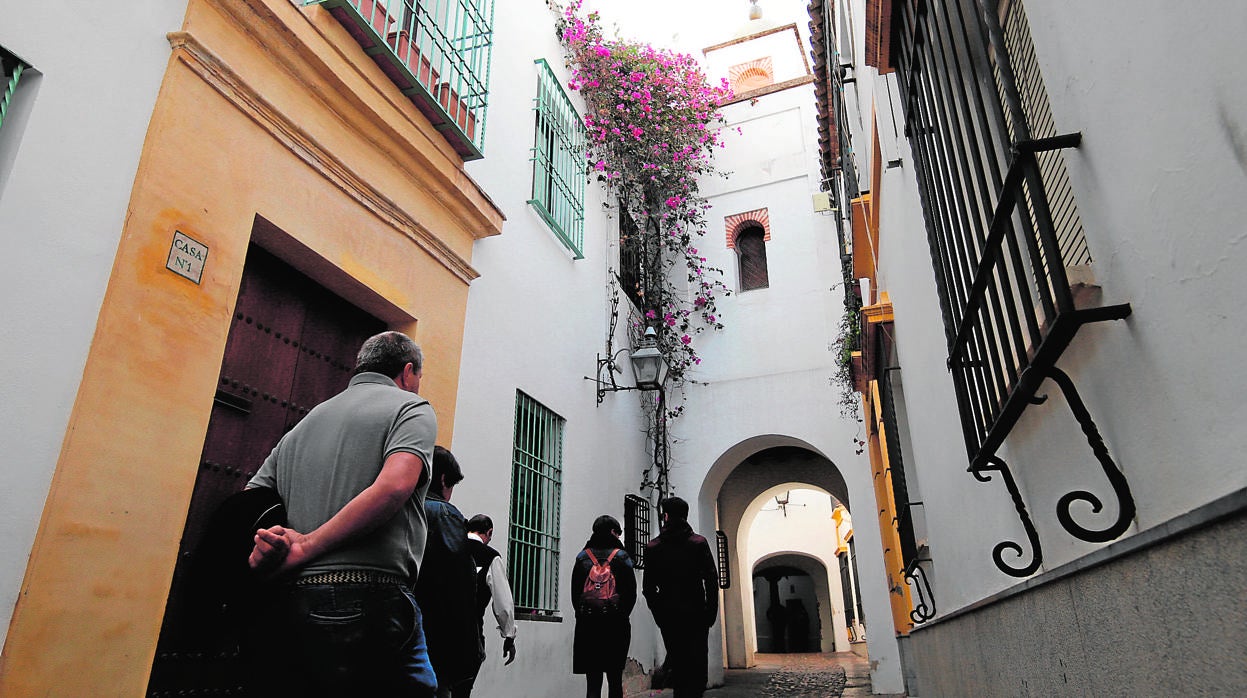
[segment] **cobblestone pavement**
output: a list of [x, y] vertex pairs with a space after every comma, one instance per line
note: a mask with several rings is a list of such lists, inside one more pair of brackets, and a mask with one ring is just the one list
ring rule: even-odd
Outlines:
[[[869, 661], [855, 654], [846, 652], [841, 653], [773, 654], [755, 654], [756, 666], [749, 669], [730, 669], [726, 671], [725, 685], [707, 690], [705, 698], [866, 698], [871, 696]], [[660, 692], [654, 691], [642, 694], [654, 698], [670, 698], [670, 689]]]
[[801, 662], [784, 666], [771, 675], [761, 695], [767, 697], [793, 697], [808, 698], [841, 697], [846, 684], [846, 672], [842, 666], [822, 667], [813, 662]]

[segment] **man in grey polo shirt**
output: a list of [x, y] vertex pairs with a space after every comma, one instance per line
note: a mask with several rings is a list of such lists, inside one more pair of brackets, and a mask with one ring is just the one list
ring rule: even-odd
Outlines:
[[437, 684], [427, 656], [419, 609], [409, 589], [419, 571], [425, 547], [426, 523], [423, 502], [430, 479], [429, 474], [437, 422], [429, 402], [418, 396], [423, 360], [419, 347], [403, 333], [386, 332], [368, 339], [360, 349], [353, 377], [346, 390], [318, 406], [282, 438], [247, 486], [275, 488], [286, 507], [289, 525], [258, 530], [250, 560], [252, 568], [288, 582], [258, 620], [260, 644], [268, 648], [271, 661], [253, 678], [270, 693], [297, 695], [433, 696]]

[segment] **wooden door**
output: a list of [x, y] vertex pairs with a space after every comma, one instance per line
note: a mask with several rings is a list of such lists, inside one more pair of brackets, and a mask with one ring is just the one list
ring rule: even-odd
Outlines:
[[253, 245], [248, 253], [194, 489], [188, 513], [148, 690], [150, 697], [193, 695], [244, 695], [245, 689], [239, 666], [236, 629], [204, 603], [214, 595], [202, 588], [203, 575], [196, 579], [193, 557], [210, 517], [224, 499], [243, 488], [283, 434], [295, 425], [312, 407], [346, 388], [359, 347], [366, 338], [385, 329], [385, 324], [339, 298], [266, 251]]

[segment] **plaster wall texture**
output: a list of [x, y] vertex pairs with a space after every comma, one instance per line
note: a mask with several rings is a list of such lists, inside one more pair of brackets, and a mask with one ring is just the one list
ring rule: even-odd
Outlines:
[[[1155, 526], [1247, 484], [1247, 474], [1229, 454], [1242, 451], [1246, 437], [1233, 421], [1247, 373], [1218, 350], [1243, 335], [1247, 322], [1236, 308], [1247, 294], [1244, 257], [1234, 252], [1246, 237], [1240, 191], [1247, 178], [1240, 115], [1247, 104], [1247, 89], [1200, 68], [1234, 54], [1237, 38], [1229, 31], [1198, 29], [1195, 19], [1158, 4], [1131, 16], [1129, 33], [1120, 32], [1120, 14], [1068, 3], [1028, 5], [1034, 40], [1059, 132], [1082, 131], [1082, 147], [1065, 152], [1104, 304], [1130, 302], [1135, 313], [1126, 321], [1084, 327], [1059, 362], [1077, 386], [1112, 455], [1128, 479], [1138, 510], [1128, 535]], [[907, 144], [900, 144], [905, 164], [883, 174], [880, 285], [892, 298], [914, 458], [910, 463], [921, 485], [935, 568], [935, 592], [940, 611], [948, 612], [1014, 584], [991, 563], [990, 550], [999, 540], [1026, 540], [1001, 483], [981, 485], [966, 474], [951, 386], [941, 362], [944, 342]], [[1101, 515], [1075, 506], [1074, 518], [1087, 527], [1102, 528], [1116, 515], [1117, 505], [1065, 400], [1054, 384], [1046, 382], [1039, 391], [1050, 399], [1028, 409], [999, 453], [1012, 465], [1043, 544], [1045, 571], [1100, 548], [1073, 538], [1055, 519], [1058, 498], [1084, 488], [1108, 500]], [[1200, 45], [1172, 55], [1149, 47], [1199, 31]], [[1182, 87], [1176, 98], [1157, 104], [1151, 88], [1157, 78]], [[967, 501], [975, 508], [973, 527], [963, 518]], [[1226, 7], [1231, 16], [1245, 17], [1242, 7]]]
[[[976, 695], [1009, 696], [1040, 695], [1085, 696], [1200, 695], [1220, 696], [1241, 695], [1247, 688], [1247, 667], [1242, 660], [1242, 649], [1247, 643], [1247, 603], [1242, 594], [1227, 594], [1225, 579], [1241, 579], [1247, 570], [1243, 541], [1247, 533], [1247, 519], [1240, 515], [1223, 522], [967, 614], [913, 632], [909, 643], [926, 697]], [[1217, 570], [1217, 574], [1192, 574], [1192, 570]]]
[[[495, 519], [494, 547], [506, 557], [507, 549], [516, 390], [522, 391], [565, 419], [558, 588], [562, 622], [520, 621], [517, 659], [510, 667], [501, 666], [500, 641], [488, 617], [487, 660], [476, 685], [481, 695], [504, 695], [518, 686], [532, 687], [533, 695], [570, 695], [583, 690], [583, 677], [571, 675], [572, 615], [569, 598], [571, 563], [589, 536], [592, 520], [603, 513], [624, 521], [623, 495], [637, 492], [644, 467], [650, 460], [640, 406], [644, 393], [608, 393], [600, 405], [595, 403], [595, 386], [584, 378], [595, 374], [595, 356], [605, 352], [609, 324], [608, 279], [617, 258], [617, 219], [603, 212], [604, 191], [592, 184], [586, 189], [584, 258], [576, 261], [529, 204], [532, 184], [531, 149], [534, 137], [532, 102], [537, 84], [536, 58], [545, 58], [565, 85], [566, 72], [553, 29], [553, 16], [542, 2], [508, 2], [496, 5], [489, 120], [484, 159], [465, 166], [507, 217], [502, 235], [476, 243], [472, 265], [481, 275], [470, 288], [458, 403], [460, 417], [452, 447], [468, 477], [454, 493], [454, 503], [468, 516], [482, 511]], [[643, 600], [634, 610], [631, 656], [651, 671], [661, 644]], [[625, 373], [616, 377], [620, 385], [634, 385], [626, 353], [617, 358]], [[622, 319], [614, 340], [615, 351], [628, 346]], [[570, 97], [583, 114], [581, 98], [573, 92]]]
[[[1247, 169], [1243, 114], [1247, 93], [1231, 70], [1206, 70], [1236, 54], [1237, 33], [1223, 28], [1243, 24], [1244, 9], [1222, 2], [1216, 29], [1161, 3], [1147, 3], [1126, 17], [1110, 8], [1063, 2], [1026, 4], [1058, 132], [1082, 131], [1082, 147], [1064, 152], [1105, 303], [1130, 302], [1135, 314], [1125, 322], [1083, 328], [1062, 359], [1129, 482], [1139, 510], [1127, 538], [1243, 487], [1247, 474], [1230, 455], [1243, 450], [1243, 433], [1233, 422], [1245, 378], [1243, 368], [1219, 355], [1243, 333], [1244, 257], [1237, 252], [1245, 236], [1241, 193]], [[1243, 563], [1240, 519], [913, 632], [910, 646], [924, 695], [1226, 695], [1241, 693], [1242, 599], [1216, 580], [1236, 577]], [[938, 608], [945, 615], [1016, 584], [990, 562], [991, 549], [999, 540], [1026, 540], [1001, 483], [978, 484], [967, 473], [951, 384], [943, 362], [945, 342], [908, 143], [900, 142], [901, 167], [885, 170], [876, 200], [882, 206], [879, 287], [891, 297], [904, 398], [907, 477], [920, 484]], [[1078, 559], [1101, 546], [1079, 542], [1058, 526], [1054, 514], [1058, 497], [1077, 488], [1108, 495], [1107, 486], [1059, 390], [1049, 382], [1047, 404], [1030, 407], [1000, 453], [1014, 468], [1044, 546], [1045, 571]], [[867, 152], [870, 99], [848, 93], [861, 181], [870, 181], [861, 156]], [[1076, 507], [1074, 517], [1086, 526], [1101, 527], [1117, 513], [1109, 496], [1107, 511], [1098, 516]], [[855, 93], [879, 83], [860, 60]], [[1181, 36], [1200, 38], [1176, 51], [1155, 51]], [[1155, 84], [1175, 86], [1175, 98], [1155, 102]], [[1170, 626], [1171, 608], [1184, 608], [1176, 628]], [[1217, 576], [1191, 574], [1194, 569], [1217, 569]]]
[[[0, 44], [35, 68], [24, 74], [0, 136], [0, 295], [6, 300], [5, 327], [0, 340], [0, 441], [5, 444], [6, 456], [0, 474], [0, 614], [0, 633], [6, 633], [79, 382], [123, 223], [145, 133], [170, 52], [164, 33], [180, 28], [187, 3], [144, 0], [118, 8], [59, 1], [40, 4], [3, 2]], [[92, 46], [93, 61], [84, 65], [78, 52], [63, 50], [65, 46]], [[108, 109], [88, 108], [107, 103]]]
[[[834, 338], [842, 307], [834, 291], [837, 247], [831, 221], [813, 212], [809, 194], [818, 190], [811, 150], [815, 140], [809, 132], [813, 115], [799, 105], [813, 100], [808, 85], [761, 97], [757, 105], [739, 104], [726, 109], [730, 128], [741, 127], [742, 135], [732, 134], [717, 160], [729, 177], [707, 182], [711, 227], [697, 249], [714, 265], [724, 270], [724, 281], [735, 293], [718, 300], [725, 326], [723, 330], [705, 333], [697, 339], [704, 362], [692, 373], [696, 380], [727, 380], [831, 366], [834, 357], [828, 344]], [[771, 237], [766, 243], [769, 288], [739, 292], [739, 264], [736, 251], [727, 247], [725, 217], [762, 208], [768, 209]]]
[[[1130, 302], [1135, 312], [1130, 319], [1081, 335], [1070, 351], [1081, 362], [1068, 369], [1135, 492], [1140, 530], [1153, 526], [1247, 484], [1247, 472], [1229, 455], [1243, 451], [1247, 438], [1236, 418], [1247, 371], [1239, 362], [1226, 360], [1222, 347], [1234, 345], [1247, 328], [1241, 305], [1247, 294], [1247, 259], [1240, 251], [1247, 234], [1242, 193], [1247, 181], [1247, 89], [1239, 69], [1207, 70], [1241, 53], [1240, 28], [1247, 20], [1247, 7], [1226, 2], [1216, 4], [1214, 25], [1160, 2], [1146, 2], [1126, 19], [1103, 8], [1061, 2], [1029, 8], [1035, 50], [1043, 69], [1058, 131], [1080, 130], [1084, 145], [1065, 156], [1094, 261], [1093, 268], [1107, 303]], [[1154, 51], [1179, 36], [1199, 36], [1181, 51]], [[1161, 104], [1154, 101], [1155, 84], [1175, 85], [1176, 92]]]

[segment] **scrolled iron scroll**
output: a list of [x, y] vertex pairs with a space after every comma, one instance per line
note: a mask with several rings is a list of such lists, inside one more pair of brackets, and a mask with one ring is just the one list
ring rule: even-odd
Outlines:
[[1089, 529], [1075, 522], [1070, 513], [1073, 502], [1080, 501], [1090, 504], [1092, 513], [1098, 514], [1103, 508], [1103, 503], [1094, 493], [1083, 490], [1075, 490], [1064, 495], [1057, 501], [1057, 517], [1063, 527], [1072, 535], [1087, 542], [1101, 543], [1113, 540], [1121, 536], [1131, 524], [1135, 514], [1135, 504], [1126, 478], [1113, 461], [1096, 426], [1070, 378], [1061, 370], [1053, 365], [1046, 374], [1060, 387], [1075, 418], [1079, 423], [1120, 504], [1116, 521], [1108, 529], [1098, 530]]
[[1007, 464], [997, 456], [992, 456], [987, 459], [987, 464], [971, 471], [974, 477], [981, 482], [990, 482], [990, 472], [999, 472], [1013, 501], [1033, 552], [1031, 562], [1021, 567], [1015, 567], [1007, 563], [1004, 558], [1004, 551], [1010, 550], [1016, 558], [1021, 559], [1024, 554], [1024, 548], [1016, 541], [1002, 541], [994, 547], [992, 555], [996, 566], [1003, 572], [1011, 576], [1022, 578], [1032, 575], [1042, 565], [1042, 549], [1037, 531], [1028, 513], [1020, 492]]
[[916, 624], [920, 624], [930, 620], [935, 617], [936, 613], [933, 594], [924, 569], [921, 566], [920, 562], [915, 561], [905, 573], [906, 580], [910, 582], [916, 590], [919, 599], [910, 613], [910, 619]]

